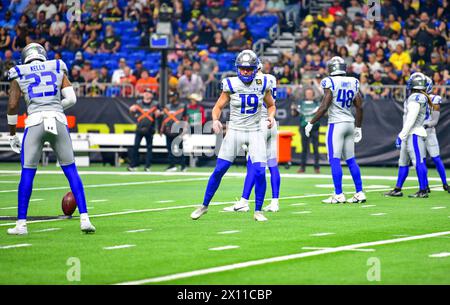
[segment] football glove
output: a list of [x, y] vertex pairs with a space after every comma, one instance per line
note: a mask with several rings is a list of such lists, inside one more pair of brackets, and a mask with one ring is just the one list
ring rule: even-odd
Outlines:
[[395, 140], [395, 145], [397, 149], [400, 149], [401, 147], [402, 139], [401, 141], [400, 137], [397, 137], [396, 142]]
[[361, 141], [362, 137], [362, 129], [360, 127], [356, 127], [354, 131], [354, 141], [355, 143], [359, 143]]
[[312, 125], [309, 121], [305, 127], [305, 135], [308, 137], [310, 137], [310, 133], [313, 127], [313, 123]]
[[212, 125], [214, 133], [218, 134], [222, 131], [223, 127], [221, 122], [218, 120], [214, 120], [213, 123], [213, 127]]
[[16, 135], [14, 135], [9, 137], [9, 141], [11, 148], [15, 153], [20, 154], [21, 152], [21, 142], [18, 136]]

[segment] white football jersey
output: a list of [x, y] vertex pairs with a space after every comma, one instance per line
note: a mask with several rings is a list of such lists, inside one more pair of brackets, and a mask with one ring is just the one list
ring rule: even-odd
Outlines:
[[267, 91], [273, 90], [267, 76], [263, 74], [264, 75], [256, 75], [253, 81], [248, 85], [244, 84], [238, 77], [230, 77], [222, 80], [222, 92], [230, 92], [230, 116], [228, 128], [239, 130], [253, 131], [260, 129], [261, 113], [261, 108], [264, 103], [264, 97]]
[[428, 105], [428, 99], [426, 95], [422, 93], [412, 93], [408, 98], [405, 103], [404, 107], [403, 124], [405, 124], [408, 113], [408, 103], [420, 103], [420, 109], [416, 119], [413, 125], [410, 130], [409, 134], [416, 134], [420, 136], [426, 136], [425, 130], [423, 126], [426, 117], [429, 110]]
[[359, 80], [353, 77], [345, 76], [330, 76], [325, 78], [321, 80], [321, 85], [323, 89], [331, 89], [333, 97], [332, 103], [328, 109], [328, 123], [350, 122], [354, 122], [355, 120], [351, 110], [354, 100], [359, 90]]
[[63, 108], [61, 104], [61, 89], [63, 76], [68, 73], [66, 64], [61, 60], [51, 60], [43, 62], [36, 60], [28, 64], [15, 66], [9, 70], [8, 77], [10, 81], [16, 79], [22, 92], [27, 105], [27, 113], [29, 115], [35, 112], [46, 111], [50, 111], [63, 112]]
[[[262, 74], [266, 76], [270, 85], [272, 96], [275, 102], [276, 98], [276, 89], [277, 91], [276, 85], [277, 83], [276, 78], [274, 75], [268, 74]], [[263, 104], [261, 116], [263, 120], [266, 120], [268, 116], [268, 112], [267, 107], [265, 104]]]
[[[429, 96], [433, 105], [439, 105], [442, 103], [442, 99], [441, 96], [432, 94], [429, 95]], [[430, 109], [427, 112], [424, 123], [425, 123], [431, 120], [432, 119], [431, 114], [434, 110]], [[432, 128], [428, 128], [426, 132], [431, 133], [435, 132], [435, 127], [430, 127]]]

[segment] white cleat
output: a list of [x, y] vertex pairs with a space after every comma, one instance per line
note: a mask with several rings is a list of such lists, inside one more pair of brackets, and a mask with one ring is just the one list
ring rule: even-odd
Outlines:
[[229, 212], [248, 212], [250, 209], [247, 200], [241, 199], [241, 200], [237, 202], [233, 205], [228, 207], [226, 207], [222, 210]]
[[254, 219], [257, 221], [268, 221], [268, 220], [263, 214], [261, 211], [255, 211], [254, 214]]
[[278, 212], [279, 210], [279, 205], [278, 200], [276, 200], [272, 199], [271, 203], [263, 209], [266, 212]]
[[360, 191], [362, 192], [355, 193], [353, 197], [347, 200], [348, 203], [362, 203], [366, 202], [366, 198], [367, 199], [364, 193], [364, 192]]
[[28, 234], [27, 227], [26, 225], [22, 226], [24, 225], [20, 226], [17, 225], [13, 228], [11, 228], [7, 229], [7, 234], [10, 235], [26, 235]]
[[338, 195], [334, 194], [334, 195], [329, 197], [328, 199], [322, 200], [322, 203], [336, 204], [341, 203], [345, 203], [346, 201], [345, 195], [343, 193]]
[[96, 229], [91, 223], [88, 219], [87, 221], [81, 221], [80, 225], [81, 229], [82, 232], [87, 233], [95, 233]]
[[208, 212], [208, 207], [203, 205], [202, 205], [193, 212], [192, 211], [191, 218], [194, 220], [196, 220], [200, 218], [200, 217]]

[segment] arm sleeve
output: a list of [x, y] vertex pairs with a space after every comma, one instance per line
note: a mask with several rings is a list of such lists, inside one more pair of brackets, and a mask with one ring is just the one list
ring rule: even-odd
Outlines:
[[405, 140], [416, 120], [420, 110], [420, 104], [415, 102], [410, 102], [407, 107], [408, 111], [406, 119], [404, 123], [403, 128], [399, 135], [399, 136], [401, 140]]
[[61, 69], [64, 73], [64, 74], [68, 75], [68, 69], [66, 64], [61, 60], [58, 61], [60, 61], [60, 65]]
[[18, 78], [19, 76], [17, 72], [17, 70], [14, 66], [13, 68], [9, 69], [8, 74], [8, 81], [11, 81]]
[[231, 87], [230, 89], [231, 82], [229, 78], [226, 78], [222, 80], [221, 85], [221, 90], [224, 92], [231, 92]]
[[323, 79], [322, 80], [320, 84], [323, 90], [324, 89], [329, 89], [333, 91], [334, 91], [334, 84], [330, 77], [327, 77]]
[[431, 110], [431, 120], [430, 120], [425, 124], [427, 128], [434, 127], [436, 126], [439, 120], [440, 115], [440, 111], [433, 110], [432, 112]]
[[64, 110], [65, 110], [75, 105], [77, 100], [75, 92], [72, 86], [70, 86], [62, 89], [61, 92], [64, 98], [61, 102], [62, 105]]

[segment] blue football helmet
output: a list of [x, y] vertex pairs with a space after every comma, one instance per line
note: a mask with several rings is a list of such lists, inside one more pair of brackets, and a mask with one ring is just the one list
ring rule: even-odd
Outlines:
[[408, 90], [410, 90], [414, 89], [423, 91], [427, 90], [427, 81], [426, 77], [423, 73], [419, 72], [416, 72], [411, 75], [406, 84]]
[[432, 92], [433, 86], [433, 82], [431, 78], [427, 76], [426, 77], [427, 82], [426, 87], [426, 92], [427, 94], [431, 94]]
[[[235, 63], [237, 74], [240, 80], [245, 83], [251, 83], [255, 77], [258, 70], [258, 60], [259, 62], [257, 55], [251, 50], [245, 50], [241, 52], [240, 52], [237, 57]], [[247, 76], [242, 75], [239, 69], [242, 68], [253, 68], [253, 71], [251, 75]]]

